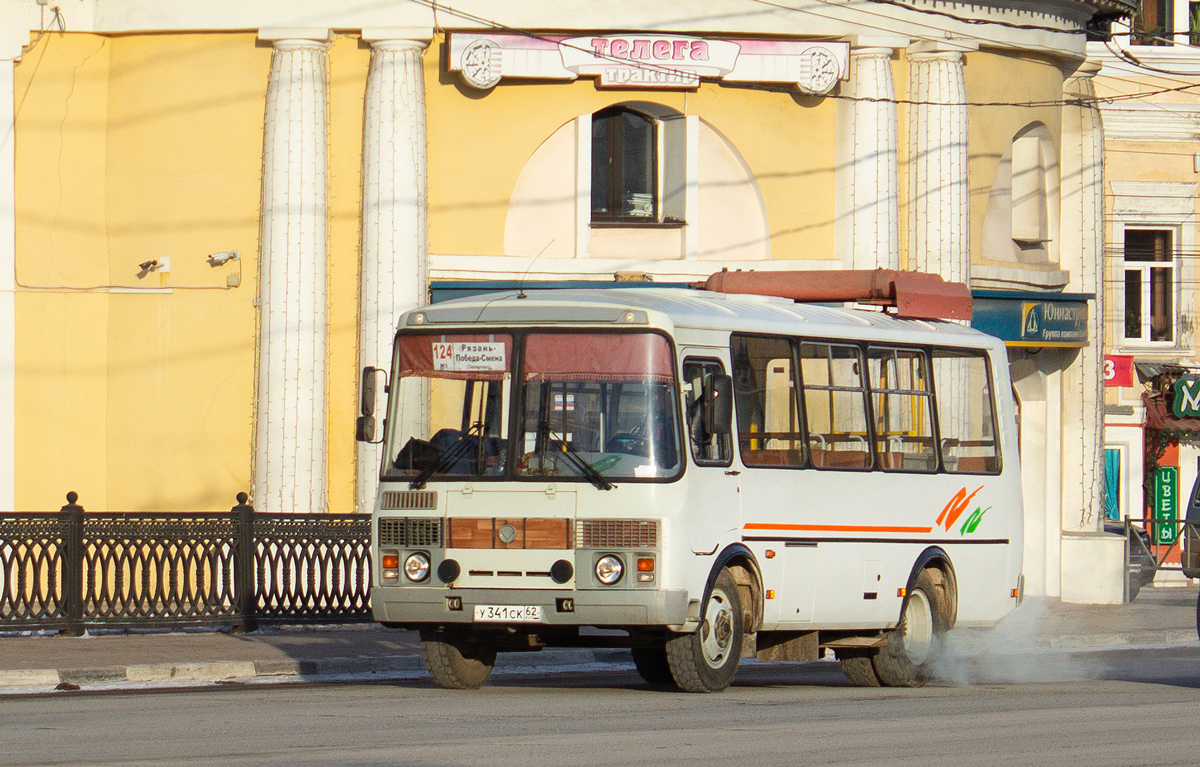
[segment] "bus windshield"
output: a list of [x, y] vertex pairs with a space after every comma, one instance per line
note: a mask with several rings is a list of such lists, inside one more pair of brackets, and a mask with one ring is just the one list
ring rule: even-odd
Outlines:
[[[664, 336], [648, 333], [531, 332], [521, 337], [505, 334], [404, 335], [397, 343], [385, 478], [407, 479], [414, 488], [436, 479], [495, 478], [556, 478], [585, 481], [607, 490], [615, 480], [671, 478], [681, 471], [675, 378], [670, 344]], [[514, 348], [521, 349], [519, 371], [514, 364]]]

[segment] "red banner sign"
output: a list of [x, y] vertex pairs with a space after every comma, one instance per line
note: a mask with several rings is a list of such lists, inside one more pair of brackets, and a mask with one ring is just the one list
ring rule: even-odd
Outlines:
[[1104, 355], [1104, 384], [1108, 387], [1129, 387], [1134, 385], [1134, 357], [1127, 355]]

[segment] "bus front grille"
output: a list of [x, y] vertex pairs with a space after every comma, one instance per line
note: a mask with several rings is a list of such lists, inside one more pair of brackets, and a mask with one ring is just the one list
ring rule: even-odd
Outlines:
[[414, 547], [442, 547], [442, 519], [424, 519], [383, 517], [379, 519], [378, 536], [379, 546]]
[[658, 522], [651, 520], [617, 520], [595, 519], [593, 520], [582, 520], [577, 523], [577, 548], [585, 549], [624, 548], [656, 548], [658, 544]]
[[435, 510], [437, 506], [437, 491], [425, 490], [427, 491], [386, 491], [382, 493], [380, 506], [382, 510]]

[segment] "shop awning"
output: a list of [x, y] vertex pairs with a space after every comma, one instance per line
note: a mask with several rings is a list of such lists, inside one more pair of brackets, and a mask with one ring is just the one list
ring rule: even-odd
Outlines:
[[1171, 408], [1171, 402], [1160, 394], [1156, 392], [1143, 394], [1143, 401], [1145, 408], [1145, 418], [1144, 425], [1145, 429], [1196, 432], [1200, 434], [1200, 418], [1192, 417], [1177, 417], [1173, 415]]

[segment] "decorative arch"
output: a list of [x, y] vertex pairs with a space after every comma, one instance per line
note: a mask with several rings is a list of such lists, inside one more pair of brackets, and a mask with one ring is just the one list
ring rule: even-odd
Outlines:
[[[536, 149], [522, 169], [509, 202], [504, 239], [505, 255], [550, 258], [592, 257], [625, 260], [658, 259], [763, 260], [769, 258], [770, 241], [766, 210], [756, 179], [735, 146], [712, 125], [663, 105], [642, 100], [617, 103], [563, 124]], [[654, 126], [652, 200], [640, 195], [623, 207], [610, 205], [596, 216], [594, 167], [605, 158], [594, 154], [593, 118], [608, 119], [623, 113]], [[605, 138], [613, 141], [611, 132], [601, 131]], [[618, 193], [609, 184], [606, 194]]]
[[988, 260], [1013, 262], [1033, 267], [1058, 265], [1059, 205], [1059, 163], [1051, 132], [1042, 122], [1034, 122], [1017, 132], [998, 165], [991, 188], [983, 226], [983, 257]]

